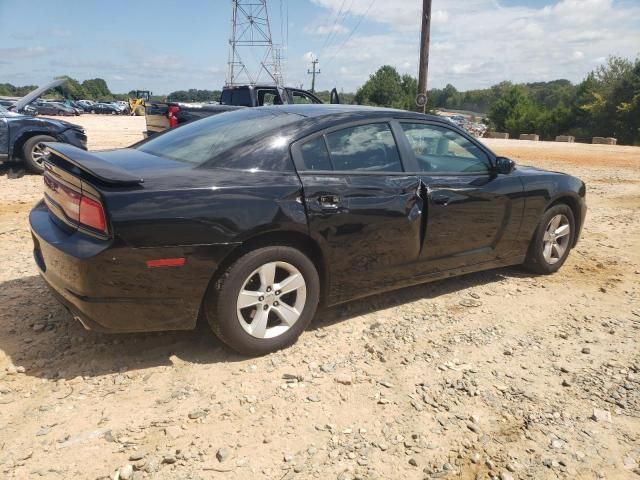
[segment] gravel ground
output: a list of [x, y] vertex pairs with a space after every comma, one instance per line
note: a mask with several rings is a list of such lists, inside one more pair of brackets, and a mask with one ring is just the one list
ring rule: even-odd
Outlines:
[[[244, 358], [231, 352], [205, 331], [111, 336], [84, 331], [51, 296], [33, 265], [26, 215], [41, 193], [41, 177], [6, 175], [0, 177], [0, 457], [2, 478], [307, 479], [432, 479], [631, 479], [640, 475], [640, 148], [504, 141], [488, 141], [493, 149], [522, 163], [570, 172], [587, 181], [589, 210], [583, 238], [559, 274], [538, 278], [515, 268], [500, 269], [405, 289], [324, 311], [293, 348], [260, 358]], [[86, 126], [92, 148], [120, 147], [140, 139], [144, 118], [83, 116], [75, 120]]]

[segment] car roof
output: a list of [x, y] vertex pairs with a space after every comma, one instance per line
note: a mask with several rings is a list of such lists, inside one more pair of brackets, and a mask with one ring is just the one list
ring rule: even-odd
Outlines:
[[355, 119], [365, 117], [382, 117], [409, 118], [425, 120], [443, 121], [441, 117], [403, 110], [379, 107], [362, 106], [358, 105], [328, 104], [289, 104], [264, 107], [258, 107], [265, 109], [273, 109], [310, 118], [316, 118], [340, 114], [343, 120], [351, 116]]

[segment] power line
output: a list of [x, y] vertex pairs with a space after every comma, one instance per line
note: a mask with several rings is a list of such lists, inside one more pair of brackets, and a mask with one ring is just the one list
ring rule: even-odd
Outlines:
[[377, 0], [372, 0], [365, 12], [361, 15], [359, 20], [346, 39], [340, 46], [336, 52], [332, 55], [325, 65], [325, 69], [336, 57], [342, 49], [348, 42], [359, 27], [363, 20], [366, 16], [376, 1]]
[[[342, 12], [347, 0], [343, 0], [341, 5], [334, 19], [333, 25], [330, 28], [327, 33], [327, 35], [323, 44], [321, 51], [325, 51], [324, 50], [328, 43], [330, 38], [332, 37], [335, 32], [335, 28], [339, 17]], [[331, 23], [330, 21], [329, 24]]]
[[[320, 56], [324, 56], [327, 51], [332, 45], [334, 42], [339, 36], [337, 29], [334, 26], [333, 31], [329, 32], [330, 37], [327, 43], [323, 48]], [[346, 19], [352, 7], [355, 0], [351, 0], [348, 7], [343, 10], [341, 18], [337, 19], [336, 25], [339, 23], [343, 23]]]

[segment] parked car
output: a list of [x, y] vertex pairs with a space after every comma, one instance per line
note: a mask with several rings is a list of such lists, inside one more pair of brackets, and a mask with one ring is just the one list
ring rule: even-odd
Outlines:
[[84, 131], [81, 127], [61, 120], [45, 118], [34, 118], [34, 116], [18, 113], [26, 110], [29, 104], [49, 89], [61, 84], [64, 79], [53, 82], [37, 89], [14, 103], [9, 108], [16, 110], [10, 111], [4, 107], [0, 107], [0, 163], [23, 163], [27, 169], [35, 173], [42, 173], [45, 150], [44, 142], [65, 142], [81, 149], [86, 149], [87, 138]]
[[206, 319], [220, 339], [239, 352], [258, 356], [292, 344], [312, 320], [318, 305], [333, 305], [374, 293], [484, 269], [521, 264], [538, 274], [557, 272], [577, 242], [585, 217], [585, 183], [569, 175], [520, 166], [491, 152], [484, 144], [442, 119], [406, 111], [350, 106], [291, 105], [237, 110], [196, 121], [148, 139], [126, 149], [90, 153], [65, 144], [47, 144], [51, 153], [46, 162], [44, 199], [30, 213], [35, 261], [43, 277], [68, 309], [87, 328], [111, 332], [184, 329], [194, 328], [199, 317]]
[[82, 108], [83, 108], [85, 112], [91, 111], [90, 110], [90, 108], [95, 102], [88, 100], [78, 100], [76, 103]]
[[59, 102], [68, 108], [72, 109], [74, 111], [75, 115], [80, 115], [84, 113], [84, 109], [74, 101], [67, 99], [66, 100]]
[[48, 115], [71, 116], [75, 116], [76, 114], [75, 110], [64, 105], [60, 103], [54, 102], [47, 102], [39, 101], [32, 104], [38, 113], [42, 115]]
[[[38, 113], [37, 109], [36, 109], [30, 105], [25, 105], [19, 113], [22, 113], [26, 115], [36, 116]], [[0, 99], [0, 106], [4, 107], [7, 109], [11, 109], [17, 101], [15, 100], [10, 100]]]
[[119, 109], [113, 105], [109, 103], [95, 103], [89, 107], [89, 112], [96, 114], [107, 114], [116, 115], [121, 113]]

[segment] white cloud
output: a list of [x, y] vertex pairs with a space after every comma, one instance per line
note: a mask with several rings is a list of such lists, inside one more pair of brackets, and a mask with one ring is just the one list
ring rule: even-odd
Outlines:
[[[557, 0], [554, 4], [541, 8], [530, 6], [505, 6], [498, 0], [456, 0], [435, 5], [432, 20], [429, 85], [439, 88], [450, 82], [460, 89], [487, 87], [506, 79], [518, 82], [566, 78], [577, 82], [594, 68], [595, 60], [617, 55], [634, 58], [640, 54], [640, 4], [635, 0]], [[334, 77], [338, 86], [352, 91], [363, 83], [382, 64], [394, 65], [403, 73], [417, 75], [420, 17], [420, 2], [413, 0], [376, 1], [369, 11], [370, 0], [354, 0], [346, 3], [347, 12], [342, 22], [350, 33], [361, 16], [367, 12], [361, 26], [342, 49], [337, 49], [350, 34], [337, 35], [332, 47], [320, 53], [323, 64], [324, 82]], [[335, 13], [344, 2], [340, 0], [311, 0]]]
[[325, 25], [309, 26], [305, 27], [305, 32], [314, 35], [319, 35], [319, 36], [331, 34], [343, 34], [349, 31], [344, 25], [337, 24], [331, 25]]
[[314, 52], [308, 51], [302, 56], [302, 60], [308, 63], [312, 61], [317, 58], [317, 56]]
[[4, 60], [19, 60], [23, 59], [43, 56], [48, 54], [48, 49], [39, 45], [34, 47], [22, 47], [4, 48], [0, 48], [0, 57]]

